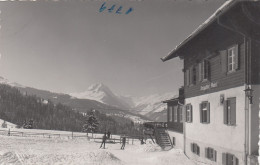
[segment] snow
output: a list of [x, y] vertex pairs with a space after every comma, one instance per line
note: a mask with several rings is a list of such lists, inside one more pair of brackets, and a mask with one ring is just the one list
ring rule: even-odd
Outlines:
[[26, 87], [22, 85], [15, 82], [12, 82], [0, 76], [0, 84], [4, 84], [9, 85], [13, 87], [17, 87], [24, 88]]
[[48, 164], [73, 164], [77, 165], [86, 164], [97, 165], [101, 164], [112, 165], [142, 165], [146, 164], [153, 165], [169, 165], [174, 163], [174, 165], [196, 165], [197, 163], [190, 160], [185, 156], [181, 150], [173, 149], [169, 151], [162, 151], [159, 146], [154, 144], [149, 139], [145, 145], [141, 145], [139, 141], [134, 142], [134, 144], [126, 144], [125, 150], [120, 150], [121, 144], [117, 144], [107, 143], [105, 149], [99, 149], [100, 143], [90, 141], [86, 138], [77, 139], [70, 139], [31, 137], [19, 137], [0, 135], [0, 164], [35, 164], [39, 165]]
[[[14, 124], [6, 121], [7, 128], [16, 128], [17, 125]], [[4, 122], [4, 120], [0, 119], [0, 127], [2, 127], [2, 125]]]
[[141, 110], [138, 112], [143, 115], [144, 115], [150, 112], [161, 112], [167, 108], [167, 104], [161, 102], [163, 101], [171, 98], [175, 96], [175, 94], [171, 93], [166, 93], [162, 95], [158, 94], [154, 94], [152, 95], [139, 98], [135, 98], [134, 100], [135, 104], [135, 108], [133, 109], [137, 109]]
[[120, 97], [115, 94], [105, 85], [101, 83], [96, 83], [98, 84], [92, 84], [86, 91], [77, 93], [72, 93], [68, 94], [75, 98], [95, 100], [104, 104], [105, 104], [123, 109], [123, 110], [127, 109], [126, 110], [131, 108], [131, 105], [129, 105], [129, 102], [127, 102]]
[[235, 0], [227, 0], [223, 5], [218, 8], [209, 18], [205, 21], [196, 29], [183, 41], [178, 45], [176, 46], [174, 50], [173, 50], [166, 56], [162, 58], [160, 58], [164, 61], [166, 61], [171, 55], [181, 47], [193, 37], [198, 33], [211, 22], [215, 19], [217, 15], [224, 11], [224, 10], [229, 7], [228, 6], [237, 1]]
[[149, 113], [161, 112], [166, 109], [167, 105], [161, 102], [163, 101], [171, 98], [175, 96], [175, 94], [174, 93], [154, 94], [146, 96], [141, 97], [121, 96], [114, 93], [105, 85], [101, 83], [96, 83], [98, 84], [92, 84], [86, 91], [78, 93], [71, 93], [72, 98], [86, 99], [95, 100], [102, 103], [112, 106], [118, 107], [124, 110], [128, 110], [133, 111], [140, 114], [145, 115]]

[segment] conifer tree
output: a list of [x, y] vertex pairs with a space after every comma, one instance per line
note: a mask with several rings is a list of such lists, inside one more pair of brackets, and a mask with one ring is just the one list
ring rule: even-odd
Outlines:
[[91, 111], [87, 113], [86, 120], [83, 126], [82, 132], [83, 130], [83, 132], [92, 133], [92, 134], [97, 131], [99, 124], [99, 123], [95, 115], [95, 111], [94, 109], [92, 110]]

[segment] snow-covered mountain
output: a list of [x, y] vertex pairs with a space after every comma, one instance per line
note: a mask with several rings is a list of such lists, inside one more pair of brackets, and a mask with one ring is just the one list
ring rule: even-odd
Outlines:
[[9, 85], [13, 87], [18, 87], [22, 88], [26, 87], [22, 85], [15, 82], [12, 82], [0, 76], [0, 84], [4, 84]]
[[125, 101], [127, 100], [127, 98], [121, 97], [116, 95], [105, 85], [101, 83], [97, 83], [90, 86], [86, 91], [78, 93], [71, 93], [70, 95], [77, 98], [84, 99], [95, 100], [108, 105], [113, 106], [120, 108], [124, 110], [128, 110], [131, 109], [132, 105], [131, 106], [131, 101], [129, 102]]
[[129, 110], [134, 113], [140, 114], [149, 117], [154, 116], [153, 114], [155, 113], [159, 115], [163, 112], [166, 113], [166, 104], [162, 103], [162, 101], [175, 97], [175, 93], [155, 94], [141, 97], [121, 96], [114, 94], [108, 87], [101, 83], [97, 83], [99, 84], [94, 84], [89, 87], [85, 92], [77, 93], [71, 93], [70, 95], [76, 98], [95, 100], [103, 103], [108, 105], [115, 106], [122, 109]]
[[162, 101], [173, 98], [176, 95], [172, 93], [166, 93], [161, 95], [159, 94], [155, 94], [138, 98], [134, 98], [135, 107], [134, 108], [139, 114], [146, 115], [149, 113], [154, 112], [161, 112], [167, 108], [166, 104], [162, 103]]
[[[26, 93], [36, 95], [45, 99], [45, 100], [49, 99], [56, 103], [60, 102], [66, 105], [73, 107], [83, 107], [90, 106], [93, 108], [99, 107], [103, 107], [103, 109], [112, 109], [110, 108], [104, 108], [104, 105], [110, 107], [116, 107], [121, 110], [124, 110], [128, 112], [142, 115], [147, 117], [153, 120], [157, 120], [160, 119], [160, 121], [165, 120], [166, 112], [166, 104], [162, 103], [162, 101], [175, 97], [175, 93], [155, 94], [141, 97], [123, 96], [118, 95], [113, 93], [107, 86], [101, 83], [94, 84], [88, 87], [86, 91], [78, 93], [64, 94], [59, 94], [37, 89], [24, 86], [19, 84], [15, 82], [12, 82], [0, 76], [0, 84], [6, 84], [18, 88], [22, 93]], [[93, 100], [97, 102], [89, 102]], [[102, 103], [100, 105], [97, 103]]]

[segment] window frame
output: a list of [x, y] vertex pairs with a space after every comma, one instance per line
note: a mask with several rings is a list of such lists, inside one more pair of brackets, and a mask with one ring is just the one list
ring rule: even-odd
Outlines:
[[[200, 123], [207, 124], [211, 123], [210, 122], [210, 103], [208, 101], [205, 101], [201, 102], [199, 106], [200, 114]], [[205, 107], [202, 106], [206, 105], [205, 106]], [[205, 115], [206, 113], [206, 117]]]
[[191, 152], [199, 156], [200, 156], [200, 148], [198, 144], [196, 143], [190, 143], [191, 147]]
[[[238, 62], [239, 55], [238, 44], [234, 44], [236, 45], [231, 46], [227, 49], [226, 62], [226, 68], [227, 74], [229, 74], [235, 72], [240, 68], [238, 68], [239, 66], [239, 60]], [[232, 52], [230, 55], [230, 51]], [[230, 58], [231, 56], [231, 60], [230, 62]], [[231, 70], [230, 68], [231, 65]]]
[[178, 106], [173, 106], [173, 122], [178, 122]]
[[215, 161], [216, 163], [217, 157], [217, 151], [210, 147], [209, 147], [205, 149], [205, 157], [210, 160], [213, 161]]
[[199, 67], [199, 81], [201, 82], [205, 82], [209, 80], [210, 78], [209, 79], [210, 75], [210, 61], [207, 59], [203, 59], [199, 64], [198, 69]]
[[183, 107], [181, 106], [178, 107], [179, 111], [179, 122], [182, 123], [183, 123]]
[[[235, 55], [236, 57], [235, 51], [236, 47], [234, 46], [233, 46], [227, 49], [227, 72], [230, 73], [235, 71]], [[232, 52], [230, 57], [230, 50]], [[231, 65], [231, 70], [229, 66]], [[230, 58], [231, 56], [231, 60], [230, 62]]]
[[173, 117], [172, 112], [172, 108], [174, 107], [170, 106], [167, 108], [169, 108], [168, 113], [169, 111], [168, 118], [168, 122], [173, 122], [173, 119], [172, 115]]
[[186, 122], [188, 123], [192, 123], [192, 105], [191, 104], [187, 104], [185, 107], [185, 114]]
[[222, 164], [225, 165], [231, 165], [229, 164], [234, 165], [238, 165], [239, 164], [239, 160], [238, 159], [234, 154], [228, 153], [222, 153]]
[[236, 103], [236, 97], [230, 97], [232, 98], [227, 98], [224, 102], [223, 107], [224, 105], [224, 112], [223, 110], [224, 116], [224, 124], [228, 125], [229, 126], [235, 126], [236, 124], [236, 110], [237, 112]]

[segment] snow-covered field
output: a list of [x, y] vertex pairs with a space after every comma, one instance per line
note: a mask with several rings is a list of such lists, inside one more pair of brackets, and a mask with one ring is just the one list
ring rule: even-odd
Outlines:
[[147, 140], [147, 144], [143, 145], [139, 143], [130, 144], [126, 144], [125, 150], [120, 149], [120, 144], [111, 144], [113, 143], [106, 144], [106, 149], [99, 149], [100, 143], [94, 142], [83, 138], [79, 139], [42, 138], [40, 137], [19, 137], [0, 135], [0, 164], [15, 164], [20, 165], [35, 164], [39, 165], [46, 164], [69, 164], [82, 165], [80, 164], [95, 165], [103, 164], [108, 165], [119, 165], [123, 164], [130, 165], [168, 165], [172, 164], [177, 165], [194, 165], [199, 164], [186, 158], [182, 151], [180, 150], [173, 149], [169, 151], [163, 151], [156, 145]]

